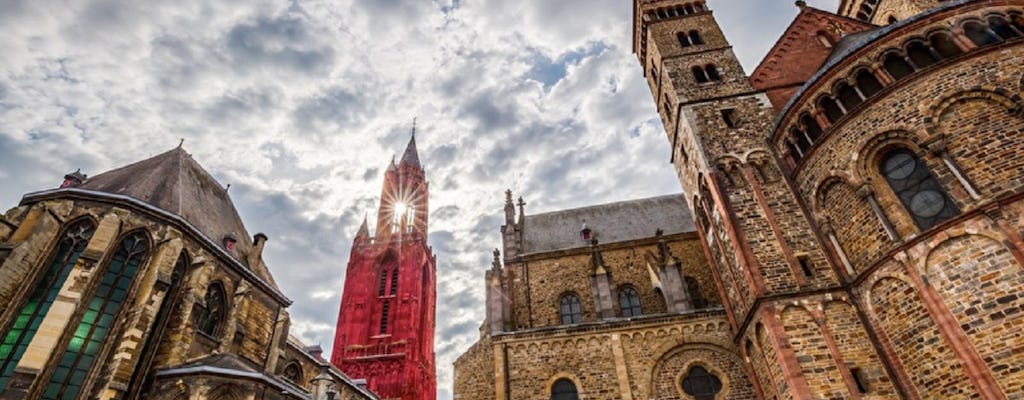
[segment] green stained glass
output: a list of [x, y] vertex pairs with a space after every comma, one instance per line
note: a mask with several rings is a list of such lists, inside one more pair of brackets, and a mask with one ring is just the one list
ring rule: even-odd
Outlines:
[[113, 258], [105, 270], [101, 285], [97, 288], [89, 302], [89, 310], [79, 323], [68, 347], [59, 364], [69, 369], [71, 373], [64, 376], [52, 375], [45, 391], [44, 399], [76, 399], [87, 375], [99, 355], [99, 351], [121, 307], [129, 287], [139, 266], [145, 259], [148, 253], [148, 244], [141, 232], [124, 238]]
[[9, 379], [13, 375], [14, 369], [34, 335], [80, 255], [84, 250], [95, 229], [94, 225], [91, 221], [83, 220], [71, 224], [62, 233], [47, 268], [24, 300], [13, 323], [3, 335], [3, 341], [0, 345], [0, 388], [6, 387]]

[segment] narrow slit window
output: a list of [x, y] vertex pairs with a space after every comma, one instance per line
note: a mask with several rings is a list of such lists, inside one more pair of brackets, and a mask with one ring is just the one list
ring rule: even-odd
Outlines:
[[739, 125], [739, 119], [737, 109], [731, 108], [727, 109], [720, 110], [723, 119], [726, 124], [728, 128], [737, 128]]
[[812, 263], [807, 255], [800, 255], [797, 259], [800, 266], [804, 275], [804, 277], [809, 278], [813, 277], [813, 267]]

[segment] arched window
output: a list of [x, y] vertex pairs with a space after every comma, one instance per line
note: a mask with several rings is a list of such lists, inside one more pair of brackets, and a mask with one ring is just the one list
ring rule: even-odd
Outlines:
[[921, 69], [935, 64], [938, 60], [932, 53], [930, 49], [924, 43], [918, 42], [913, 42], [907, 46], [907, 54], [913, 64], [919, 69]]
[[716, 66], [709, 64], [704, 68], [710, 81], [721, 81], [722, 79]]
[[691, 14], [695, 13], [695, 10], [692, 4], [687, 4], [684, 6], [686, 13], [687, 14]]
[[1005, 19], [1000, 16], [992, 16], [988, 18], [988, 22], [993, 32], [1001, 38], [1005, 40], [1008, 40], [1020, 37], [1021, 33], [1014, 27], [1009, 24]]
[[692, 277], [687, 276], [684, 278], [686, 285], [688, 294], [690, 295], [691, 301], [695, 309], [700, 309], [708, 307], [708, 303], [706, 299], [701, 291], [698, 283], [696, 279]]
[[790, 134], [795, 144], [800, 150], [800, 154], [806, 154], [812, 145], [811, 141], [809, 139], [804, 132], [795, 127], [790, 129]]
[[45, 272], [34, 285], [5, 334], [0, 349], [0, 389], [6, 388], [9, 378], [13, 375], [15, 366], [22, 357], [38, 328], [79, 257], [85, 249], [95, 230], [95, 224], [89, 220], [81, 220], [71, 224], [61, 232], [55, 248], [49, 259], [49, 264]]
[[680, 32], [678, 33], [677, 34], [677, 38], [681, 46], [685, 48], [686, 47], [690, 47], [691, 45], [690, 39], [688, 35], [684, 32]]
[[973, 21], [964, 24], [963, 28], [966, 35], [975, 45], [982, 47], [994, 44], [998, 42], [999, 38], [989, 32], [985, 26], [978, 22]]
[[863, 99], [855, 89], [848, 84], [844, 82], [837, 87], [837, 96], [847, 111], [853, 110], [863, 103]]
[[623, 317], [633, 317], [642, 315], [642, 309], [639, 295], [636, 289], [631, 286], [626, 286], [619, 291], [619, 302], [621, 313]]
[[702, 67], [696, 66], [692, 67], [692, 72], [697, 83], [705, 83], [709, 81], [708, 76]]
[[898, 19], [894, 16], [890, 15], [887, 19], [887, 24], [890, 25], [894, 24], [898, 22]]
[[302, 370], [296, 362], [290, 362], [284, 369], [282, 373], [283, 378], [296, 384], [303, 384], [302, 375]]
[[391, 277], [390, 288], [390, 294], [393, 296], [397, 295], [398, 291], [399, 277], [399, 269], [396, 265], [392, 271]]
[[834, 123], [843, 117], [845, 113], [839, 106], [834, 98], [826, 96], [819, 100], [818, 104], [821, 109], [826, 117], [830, 122]]
[[136, 232], [127, 236], [118, 243], [115, 254], [108, 263], [97, 288], [91, 298], [81, 304], [86, 308], [64, 352], [56, 365], [56, 371], [51, 377], [43, 392], [43, 398], [64, 399], [72, 399], [77, 397], [95, 361], [108, 333], [113, 329], [123, 303], [128, 297], [128, 292], [141, 265], [146, 261], [149, 251], [149, 242], [145, 232]]
[[578, 296], [572, 293], [568, 293], [561, 296], [560, 301], [560, 308], [561, 324], [579, 324], [582, 320], [580, 302]]
[[565, 378], [561, 378], [554, 383], [551, 390], [551, 400], [578, 400], [579, 398], [577, 389], [574, 383], [570, 380]]
[[883, 67], [886, 71], [893, 79], [898, 80], [910, 75], [915, 72], [915, 68], [908, 63], [899, 53], [891, 53], [886, 56], [883, 62]]
[[196, 315], [196, 326], [198, 331], [215, 338], [219, 337], [223, 332], [223, 322], [227, 313], [226, 294], [222, 282], [213, 282], [208, 287], [204, 299], [205, 306], [198, 308]]
[[818, 40], [824, 47], [829, 48], [834, 48], [835, 42], [830, 34], [822, 30], [817, 32], [816, 36]]
[[881, 172], [896, 195], [922, 231], [929, 229], [934, 226], [959, 214], [958, 208], [923, 162], [913, 153], [905, 149], [898, 149], [888, 153], [882, 160], [880, 164]]
[[700, 45], [704, 44], [703, 40], [698, 31], [692, 29], [689, 33], [689, 42], [694, 45]]
[[682, 380], [682, 387], [684, 392], [692, 397], [696, 400], [715, 400], [716, 395], [722, 390], [723, 386], [721, 380], [716, 376], [710, 373], [704, 368], [700, 366], [693, 366]]
[[947, 33], [935, 33], [930, 38], [931, 45], [942, 58], [952, 58], [961, 55], [963, 52], [950, 37]]
[[857, 87], [864, 96], [871, 97], [881, 91], [883, 87], [876, 77], [869, 70], [860, 70], [856, 77], [856, 83]]

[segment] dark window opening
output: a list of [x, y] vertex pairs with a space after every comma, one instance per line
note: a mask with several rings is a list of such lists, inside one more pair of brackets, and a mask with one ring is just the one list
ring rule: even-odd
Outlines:
[[389, 312], [390, 308], [389, 300], [384, 300], [382, 303], [381, 312], [381, 316], [379, 328], [379, 332], [382, 336], [387, 333]]
[[841, 119], [845, 113], [839, 106], [835, 99], [828, 97], [823, 97], [819, 102], [819, 106], [823, 111], [825, 115], [829, 122], [834, 123]]
[[859, 93], [852, 87], [845, 83], [843, 83], [838, 87], [837, 94], [838, 97], [847, 111], [855, 109], [863, 103], [863, 99]]
[[862, 375], [862, 369], [854, 367], [854, 368], [849, 369], [857, 389], [859, 393], [863, 394], [868, 393], [868, 387]]
[[684, 32], [681, 32], [677, 33], [677, 39], [682, 47], [690, 47], [692, 44], [688, 35]]
[[695, 400], [715, 400], [716, 395], [721, 391], [723, 386], [721, 380], [716, 376], [710, 373], [704, 368], [700, 366], [693, 366], [682, 381], [683, 391], [687, 394], [694, 397]]
[[717, 68], [713, 65], [708, 64], [705, 68], [706, 73], [709, 80], [714, 81], [721, 81], [722, 79]]
[[378, 292], [378, 296], [382, 297], [386, 295], [387, 282], [387, 269], [381, 271], [380, 276]]
[[988, 21], [991, 28], [1001, 39], [1007, 40], [1020, 37], [1021, 33], [1007, 22], [1004, 18], [997, 16], [993, 16], [988, 18]]
[[577, 389], [574, 383], [568, 379], [563, 378], [557, 380], [552, 387], [551, 400], [579, 400]]
[[811, 141], [815, 141], [820, 138], [822, 133], [822, 129], [815, 119], [808, 114], [801, 115], [800, 121], [804, 126], [805, 132]]
[[914, 67], [909, 64], [901, 55], [894, 53], [887, 55], [884, 60], [883, 67], [886, 71], [893, 79], [898, 80], [910, 75], [915, 72]]
[[695, 309], [702, 309], [708, 307], [708, 302], [701, 291], [698, 282], [692, 277], [686, 276], [684, 279], [686, 285], [687, 291], [690, 296], [691, 301]]
[[205, 307], [202, 307], [198, 310], [196, 324], [198, 330], [207, 335], [213, 337], [219, 337], [223, 331], [223, 321], [226, 315], [226, 295], [222, 282], [214, 282], [209, 285], [204, 298]]
[[889, 16], [887, 22], [889, 26], [898, 22], [898, 19], [894, 16]]
[[581, 314], [581, 310], [579, 298], [574, 294], [570, 293], [562, 296], [560, 300], [560, 308], [561, 324], [577, 324], [582, 321]]
[[907, 53], [910, 60], [917, 68], [924, 68], [935, 64], [939, 59], [933, 55], [930, 48], [921, 42], [915, 42], [908, 45], [907, 49]]
[[790, 129], [790, 133], [793, 138], [796, 145], [800, 150], [800, 154], [806, 154], [812, 145], [810, 141], [804, 133], [795, 127]]
[[808, 256], [804, 255], [800, 255], [802, 256], [798, 256], [798, 261], [805, 277], [808, 278], [813, 277], [813, 273], [812, 264]]
[[694, 45], [700, 45], [704, 44], [704, 43], [698, 31], [694, 30], [693, 30], [689, 32], [689, 42]]
[[619, 303], [621, 312], [623, 317], [633, 317], [642, 315], [642, 309], [639, 294], [635, 288], [628, 286], [619, 291]]
[[865, 97], [870, 97], [881, 91], [883, 87], [876, 77], [870, 72], [866, 70], [862, 70], [857, 74], [856, 81], [857, 87]]
[[391, 277], [390, 288], [390, 293], [393, 297], [398, 294], [399, 274], [399, 270], [396, 266], [392, 271]]
[[998, 42], [999, 38], [990, 33], [986, 27], [977, 22], [969, 22], [963, 26], [966, 36], [977, 46], [982, 47], [994, 44]]
[[736, 109], [724, 109], [720, 111], [723, 119], [726, 124], [729, 128], [737, 128], [739, 125], [739, 120], [738, 113]]
[[691, 14], [695, 13], [695, 9], [694, 8], [691, 4], [688, 4], [684, 7], [687, 14]]
[[703, 68], [694, 66], [696, 67], [692, 67], [692, 72], [697, 83], [705, 83], [709, 81], [708, 75], [705, 72]]
[[282, 374], [282, 377], [287, 380], [297, 384], [302, 384], [302, 375], [301, 368], [297, 364], [293, 362], [286, 366]]
[[892, 189], [918, 226], [922, 231], [927, 230], [959, 214], [959, 209], [945, 191], [925, 164], [913, 153], [904, 149], [900, 149], [891, 152], [883, 159], [880, 165], [880, 170]]
[[938, 33], [930, 36], [930, 44], [942, 58], [950, 58], [958, 56], [963, 53], [959, 47], [946, 33]]

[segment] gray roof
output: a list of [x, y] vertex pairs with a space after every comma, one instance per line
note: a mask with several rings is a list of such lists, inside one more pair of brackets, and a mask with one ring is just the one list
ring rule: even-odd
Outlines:
[[[179, 147], [148, 159], [106, 172], [88, 179], [78, 187], [82, 189], [129, 196], [158, 208], [180, 216], [218, 245], [227, 235], [237, 239], [235, 254], [244, 255], [253, 250], [252, 240], [245, 227], [226, 190], [184, 150]], [[248, 265], [258, 276], [276, 288], [274, 281], [267, 270], [260, 265]], [[236, 257], [239, 261], [246, 262], [245, 257]]]
[[581, 240], [580, 233], [584, 220], [594, 236], [601, 244], [620, 242], [654, 237], [660, 228], [666, 235], [696, 231], [690, 211], [681, 194], [671, 195], [606, 204], [533, 215], [525, 215], [523, 225], [523, 253], [527, 254], [584, 247], [590, 246]]
[[408, 144], [406, 149], [400, 162], [402, 164], [408, 164], [415, 167], [421, 167], [416, 144], [415, 139], [415, 131]]

